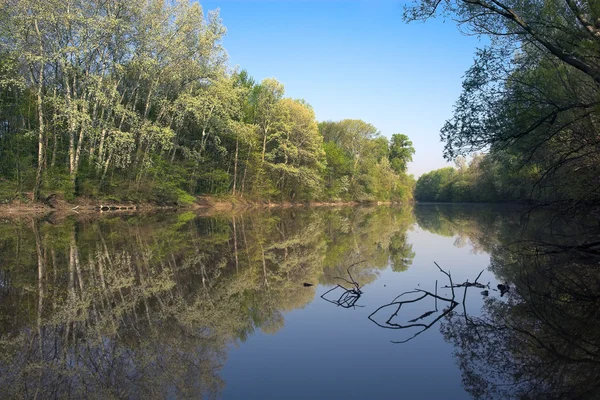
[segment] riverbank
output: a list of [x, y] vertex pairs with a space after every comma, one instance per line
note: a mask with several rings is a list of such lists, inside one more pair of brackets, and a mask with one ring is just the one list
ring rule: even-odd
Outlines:
[[43, 202], [23, 201], [14, 201], [10, 203], [0, 204], [0, 215], [19, 215], [46, 214], [54, 212], [67, 213], [145, 212], [161, 210], [202, 211], [239, 211], [248, 209], [319, 207], [338, 207], [368, 205], [390, 205], [396, 203], [389, 201], [367, 201], [363, 202], [351, 201], [278, 202], [262, 200], [258, 201], [248, 200], [237, 197], [226, 197], [198, 196], [192, 204], [160, 204], [104, 201], [81, 198], [68, 202], [59, 197], [55, 196]]

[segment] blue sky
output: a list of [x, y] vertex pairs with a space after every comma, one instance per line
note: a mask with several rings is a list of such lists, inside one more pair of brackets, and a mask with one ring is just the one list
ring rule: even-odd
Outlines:
[[287, 97], [305, 99], [313, 106], [318, 120], [361, 119], [373, 124], [388, 138], [395, 133], [406, 133], [414, 143], [416, 153], [408, 171], [418, 176], [425, 172], [447, 165], [442, 156], [443, 144], [439, 139], [439, 130], [452, 113], [452, 108], [461, 91], [462, 76], [472, 62], [476, 48], [484, 44], [479, 38], [462, 35], [453, 21], [436, 18], [425, 23], [415, 22], [407, 24], [401, 19], [404, 2], [379, 0], [264, 1], [214, 0], [200, 1], [205, 11], [219, 8], [227, 33], [224, 42], [232, 66], [238, 65], [247, 70], [258, 81], [268, 77], [274, 77], [285, 85]]

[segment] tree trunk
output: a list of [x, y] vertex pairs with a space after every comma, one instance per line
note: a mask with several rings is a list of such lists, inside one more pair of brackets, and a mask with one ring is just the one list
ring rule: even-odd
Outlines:
[[[42, 95], [43, 91], [44, 66], [44, 62], [41, 60], [38, 78], [37, 103], [38, 113], [38, 121], [39, 125], [38, 132], [38, 161], [35, 185], [33, 193], [34, 200], [40, 200], [40, 190], [42, 185], [44, 158], [45, 149], [44, 132], [45, 126], [44, 126], [43, 103]], [[43, 49], [42, 40], [38, 25], [37, 19], [33, 21], [39, 41], [40, 53], [41, 58], [43, 55]]]
[[55, 131], [54, 133], [53, 131], [53, 144], [52, 157], [50, 167], [52, 168], [55, 166], [57, 150], [57, 146], [58, 136]]
[[264, 130], [263, 135], [263, 143], [262, 152], [261, 163], [264, 163], [265, 158], [266, 148], [267, 136], [268, 128], [267, 126]]
[[104, 164], [104, 169], [100, 182], [100, 187], [101, 187], [104, 181], [108, 170], [109, 164], [111, 160], [114, 150], [109, 151], [109, 155], [106, 160]]
[[238, 157], [239, 143], [239, 139], [236, 139], [235, 157], [234, 162], [234, 171], [233, 184], [232, 193], [235, 197], [236, 191], [237, 176], [238, 162]]
[[106, 129], [102, 129], [99, 143], [98, 152], [98, 159], [97, 168], [99, 172], [102, 168], [102, 165], [104, 157], [104, 145], [106, 134]]
[[252, 144], [250, 144], [248, 151], [244, 169], [244, 172], [242, 180], [241, 191], [241, 196], [243, 199], [243, 196], [245, 192], [245, 185], [248, 167], [249, 160], [252, 149]]
[[86, 124], [82, 123], [80, 129], [77, 145], [75, 152], [73, 169], [71, 173], [71, 178], [73, 185], [73, 187], [75, 187], [75, 183], [77, 176], [80, 156], [84, 135], [85, 125]]
[[[75, 155], [75, 119], [71, 114], [69, 117], [70, 120], [69, 125], [69, 146], [68, 150], [69, 158], [69, 173], [72, 175], [74, 169]], [[65, 88], [66, 104], [69, 111], [72, 115], [73, 111], [71, 109], [72, 105], [71, 92], [71, 87], [69, 83], [69, 78], [65, 72], [64, 84], [65, 82]]]

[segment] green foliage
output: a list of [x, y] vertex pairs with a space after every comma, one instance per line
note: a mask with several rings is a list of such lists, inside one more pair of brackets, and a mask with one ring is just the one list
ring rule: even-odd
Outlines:
[[323, 143], [323, 148], [325, 152], [326, 162], [325, 181], [327, 198], [339, 199], [348, 197], [349, 185], [353, 166], [351, 157], [338, 145], [332, 141]]
[[[462, 92], [456, 103], [453, 117], [442, 128], [441, 137], [445, 144], [444, 156], [449, 160], [478, 151], [486, 151], [489, 155], [477, 170], [480, 175], [467, 177], [464, 182], [448, 181], [441, 199], [448, 201], [530, 201], [555, 205], [565, 205], [564, 210], [588, 210], [600, 205], [600, 160], [599, 133], [600, 65], [595, 61], [600, 51], [600, 31], [597, 25], [600, 10], [595, 2], [557, 1], [531, 2], [497, 1], [492, 2], [470, 1], [443, 2], [424, 0], [406, 8], [405, 18], [409, 20], [427, 19], [439, 12], [456, 20], [466, 31], [490, 36], [490, 45], [477, 51], [474, 64], [465, 74]], [[425, 197], [431, 200], [435, 197], [429, 192]]]
[[[404, 134], [405, 142], [400, 144], [396, 134], [396, 148], [392, 149], [387, 139], [379, 134], [376, 128], [372, 125], [360, 120], [345, 120], [337, 122], [330, 121], [319, 123], [319, 129], [324, 139], [324, 149], [326, 154], [327, 166], [325, 173], [326, 192], [334, 198], [342, 198], [347, 200], [366, 201], [412, 201], [412, 179], [406, 175], [405, 166], [412, 158], [414, 151], [412, 144]], [[405, 167], [395, 169], [393, 165], [394, 161], [398, 165], [403, 162]], [[402, 150], [405, 158], [401, 159]], [[400, 148], [405, 145], [405, 149]]]
[[18, 192], [16, 184], [13, 182], [2, 180], [0, 180], [0, 203], [7, 203], [13, 200], [16, 196]]
[[73, 182], [71, 178], [67, 172], [61, 169], [57, 168], [51, 168], [46, 173], [46, 178], [44, 181], [45, 185], [44, 188], [44, 192], [49, 193], [57, 193], [62, 195], [65, 200], [69, 201], [74, 199], [74, 187]]
[[406, 135], [402, 134], [394, 134], [391, 138], [389, 154], [389, 158], [392, 169], [398, 174], [406, 172], [408, 163], [412, 161], [412, 156], [414, 155], [415, 151], [412, 143]]
[[446, 167], [441, 169], [440, 169], [423, 174], [416, 182], [415, 193], [415, 199], [419, 201], [452, 201], [442, 196], [446, 186], [451, 182], [456, 172], [453, 167]]
[[389, 200], [409, 158], [397, 154], [390, 160], [398, 177], [389, 175], [389, 166], [382, 161], [389, 153], [388, 144], [374, 126], [359, 120], [346, 120], [330, 124], [341, 132], [337, 135], [318, 127], [312, 107], [305, 101], [285, 98], [284, 86], [272, 77], [258, 83], [245, 71], [230, 71], [221, 41], [225, 31], [217, 12], [204, 13], [198, 2], [129, 0], [74, 2], [65, 6], [61, 1], [10, 0], [1, 3], [0, 18], [0, 134], [0, 178], [8, 181], [17, 194], [33, 190], [36, 199], [59, 193], [68, 201], [78, 196], [116, 201], [154, 202], [162, 204], [189, 204], [197, 194], [230, 195], [260, 200], [305, 201], [330, 199]]
[[417, 201], [450, 202], [530, 202], [536, 199], [534, 191], [535, 183], [539, 178], [539, 171], [534, 168], [523, 168], [506, 152], [485, 155], [475, 154], [468, 166], [461, 156], [456, 161], [457, 168], [447, 167], [432, 171], [421, 176], [417, 181], [414, 194]]

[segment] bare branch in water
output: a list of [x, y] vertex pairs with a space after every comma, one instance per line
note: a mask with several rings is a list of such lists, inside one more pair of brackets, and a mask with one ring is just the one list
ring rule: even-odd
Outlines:
[[[377, 325], [383, 328], [399, 330], [413, 328], [422, 328], [408, 339], [401, 341], [392, 341], [392, 343], [405, 343], [413, 339], [432, 327], [441, 319], [452, 312], [459, 304], [455, 299], [455, 295], [454, 288], [461, 287], [465, 287], [465, 292], [464, 297], [466, 297], [466, 290], [470, 287], [489, 287], [489, 282], [487, 286], [478, 283], [478, 279], [482, 276], [483, 269], [479, 274], [473, 283], [467, 282], [459, 284], [454, 284], [450, 272], [445, 272], [435, 261], [434, 264], [442, 273], [448, 277], [449, 285], [443, 287], [451, 289], [452, 297], [449, 298], [438, 295], [437, 289], [438, 285], [437, 279], [435, 285], [435, 294], [421, 289], [417, 289], [405, 292], [396, 297], [389, 303], [381, 306], [371, 313], [368, 318]], [[416, 303], [428, 297], [435, 299], [435, 310], [428, 311], [417, 317], [408, 321], [409, 324], [404, 325], [393, 322], [393, 319], [398, 316], [403, 304]], [[378, 321], [375, 317], [377, 313], [389, 307], [393, 307], [396, 309], [385, 322]], [[429, 323], [417, 322], [439, 312], [437, 305], [438, 301], [449, 303], [436, 318]], [[399, 301], [404, 295], [420, 293], [420, 296], [412, 299]], [[463, 297], [463, 306], [465, 301]]]
[[449, 288], [470, 287], [476, 287], [481, 289], [485, 289], [485, 288], [489, 289], [489, 281], [487, 285], [483, 285], [483, 284], [477, 282], [484, 270], [482, 270], [477, 277], [473, 283], [472, 283], [467, 280], [466, 282], [449, 286], [445, 286], [442, 288]]
[[[320, 297], [329, 302], [336, 305], [344, 308], [348, 308], [363, 307], [355, 304], [360, 298], [362, 294], [361, 287], [357, 281], [353, 277], [350, 271], [351, 268], [356, 265], [365, 261], [366, 260], [362, 260], [352, 264], [347, 268], [347, 272], [350, 280], [340, 277], [336, 277], [334, 278], [342, 280], [353, 286], [353, 288], [347, 288], [339, 284], [335, 286], [321, 295]], [[334, 300], [324, 297], [338, 288], [342, 288], [343, 292], [340, 297]]]

